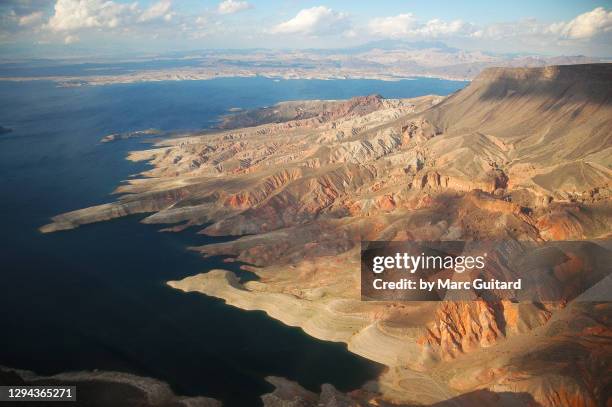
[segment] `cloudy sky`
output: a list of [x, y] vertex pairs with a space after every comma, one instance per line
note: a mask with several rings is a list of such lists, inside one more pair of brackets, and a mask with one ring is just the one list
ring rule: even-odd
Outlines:
[[0, 0], [0, 46], [2, 57], [23, 56], [117, 55], [155, 53], [213, 48], [332, 48], [358, 45], [373, 41], [389, 39], [413, 41], [442, 41], [448, 45], [471, 50], [569, 55], [583, 54], [593, 56], [612, 57], [612, 0], [599, 1], [581, 0], [516, 0], [502, 3], [497, 1], [384, 1], [338, 1], [282, 0], [274, 1], [232, 0]]

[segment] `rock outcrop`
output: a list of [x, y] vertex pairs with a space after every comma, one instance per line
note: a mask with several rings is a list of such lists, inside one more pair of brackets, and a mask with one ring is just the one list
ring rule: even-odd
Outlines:
[[[376, 95], [344, 101], [295, 102], [226, 119], [225, 128], [247, 123], [250, 127], [164, 140], [149, 150], [133, 152], [128, 159], [149, 161], [152, 168], [118, 188], [118, 201], [57, 216], [40, 230], [50, 232], [136, 213], [149, 213], [145, 223], [173, 224], [172, 231], [199, 224], [205, 234], [241, 236], [234, 241], [191, 248], [205, 255], [227, 255], [249, 264], [259, 280], [241, 284], [231, 272], [217, 270], [169, 283], [174, 288], [223, 298], [227, 303], [248, 310], [261, 310], [320, 339], [345, 342], [350, 350], [389, 368], [365, 394], [334, 398], [298, 391], [300, 400], [288, 399], [282, 390], [264, 398], [269, 405], [308, 405], [335, 400], [350, 403], [373, 399], [381, 405], [388, 402], [422, 405], [505, 405], [578, 406], [605, 405], [605, 390], [609, 385], [611, 335], [608, 304], [586, 306], [569, 300], [554, 304], [466, 302], [361, 302], [359, 296], [359, 241], [364, 240], [492, 240], [524, 241], [610, 239], [612, 221], [612, 64], [524, 69], [490, 69], [465, 88], [445, 99], [434, 96], [402, 100], [386, 100]], [[596, 359], [584, 358], [589, 352], [601, 356]]]
[[172, 390], [168, 384], [152, 378], [137, 376], [132, 374], [109, 371], [80, 371], [61, 373], [48, 376], [42, 376], [30, 371], [9, 368], [0, 366], [0, 386], [77, 386], [77, 400], [82, 404], [94, 407], [105, 407], [109, 405], [118, 405], [129, 407], [149, 406], [154, 407], [221, 407], [221, 402], [212, 398], [202, 397], [191, 397], [177, 396]]

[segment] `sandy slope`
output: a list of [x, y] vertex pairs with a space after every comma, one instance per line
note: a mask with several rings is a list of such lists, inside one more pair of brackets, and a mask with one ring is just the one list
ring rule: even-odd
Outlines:
[[136, 213], [151, 213], [144, 222], [174, 224], [168, 229], [178, 231], [189, 225], [205, 225], [202, 234], [243, 236], [235, 241], [195, 248], [205, 255], [231, 255], [248, 264], [261, 280], [240, 285], [230, 272], [218, 270], [170, 283], [171, 287], [221, 297], [232, 305], [249, 310], [264, 310], [272, 317], [322, 339], [346, 342], [350, 350], [390, 367], [377, 382], [349, 397], [355, 402], [370, 400], [411, 404], [593, 406], [605, 402], [605, 388], [610, 385], [610, 303], [488, 303], [484, 301], [427, 303], [359, 302], [359, 240], [447, 240], [498, 239], [531, 241], [610, 238], [612, 219], [610, 187], [612, 169], [612, 65], [593, 65], [485, 70], [470, 86], [445, 99], [433, 96], [406, 100], [386, 100], [375, 95], [346, 101], [320, 102], [320, 113], [312, 103], [279, 106], [273, 110], [235, 115], [235, 123], [256, 126], [167, 140], [152, 149], [131, 153], [130, 160], [148, 160], [154, 168], [118, 188], [119, 201], [59, 215], [40, 230], [49, 232]]

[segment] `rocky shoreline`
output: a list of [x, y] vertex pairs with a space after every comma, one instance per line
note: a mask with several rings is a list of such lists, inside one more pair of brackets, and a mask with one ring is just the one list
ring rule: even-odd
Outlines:
[[[494, 405], [591, 406], [604, 401], [610, 366], [610, 304], [569, 301], [542, 304], [505, 301], [435, 302], [359, 302], [359, 242], [363, 240], [609, 240], [612, 211], [610, 144], [612, 65], [589, 65], [486, 70], [465, 89], [445, 98], [435, 96], [388, 100], [376, 95], [341, 101], [321, 101], [317, 107], [269, 110], [253, 116], [237, 113], [235, 121], [250, 125], [212, 133], [172, 139], [157, 143], [152, 149], [132, 153], [128, 159], [149, 162], [152, 168], [116, 189], [122, 196], [115, 202], [58, 215], [40, 231], [51, 232], [136, 213], [151, 213], [143, 222], [175, 225], [173, 230], [200, 224], [202, 234], [242, 236], [230, 242], [191, 248], [205, 255], [228, 255], [248, 264], [259, 280], [241, 284], [230, 271], [216, 270], [168, 283], [172, 288], [214, 296], [242, 309], [265, 311], [268, 315], [320, 339], [344, 342], [351, 351], [388, 367], [375, 384], [358, 390], [354, 403]], [[569, 256], [562, 270], [581, 273]], [[320, 397], [295, 390], [307, 401]]]

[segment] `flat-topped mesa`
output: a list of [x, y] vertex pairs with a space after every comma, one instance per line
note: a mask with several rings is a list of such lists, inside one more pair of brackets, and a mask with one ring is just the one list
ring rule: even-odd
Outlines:
[[606, 63], [600, 63], [596, 64], [555, 65], [550, 66], [526, 68], [522, 67], [511, 68], [509, 67], [498, 67], [486, 68], [472, 80], [472, 83], [478, 83], [505, 80], [514, 80], [526, 82], [538, 82], [542, 83], [545, 81], [568, 82], [576, 83], [585, 82], [602, 82], [609, 83], [612, 75], [612, 64]]
[[464, 130], [484, 132], [488, 128], [498, 129], [499, 135], [528, 135], [546, 127], [558, 128], [561, 123], [567, 126], [572, 131], [586, 124], [590, 130], [606, 125], [603, 130], [610, 132], [610, 106], [612, 102], [612, 64], [587, 64], [570, 66], [551, 66], [540, 68], [488, 68], [479, 75], [464, 89], [456, 93], [425, 115], [446, 129], [455, 131]]

